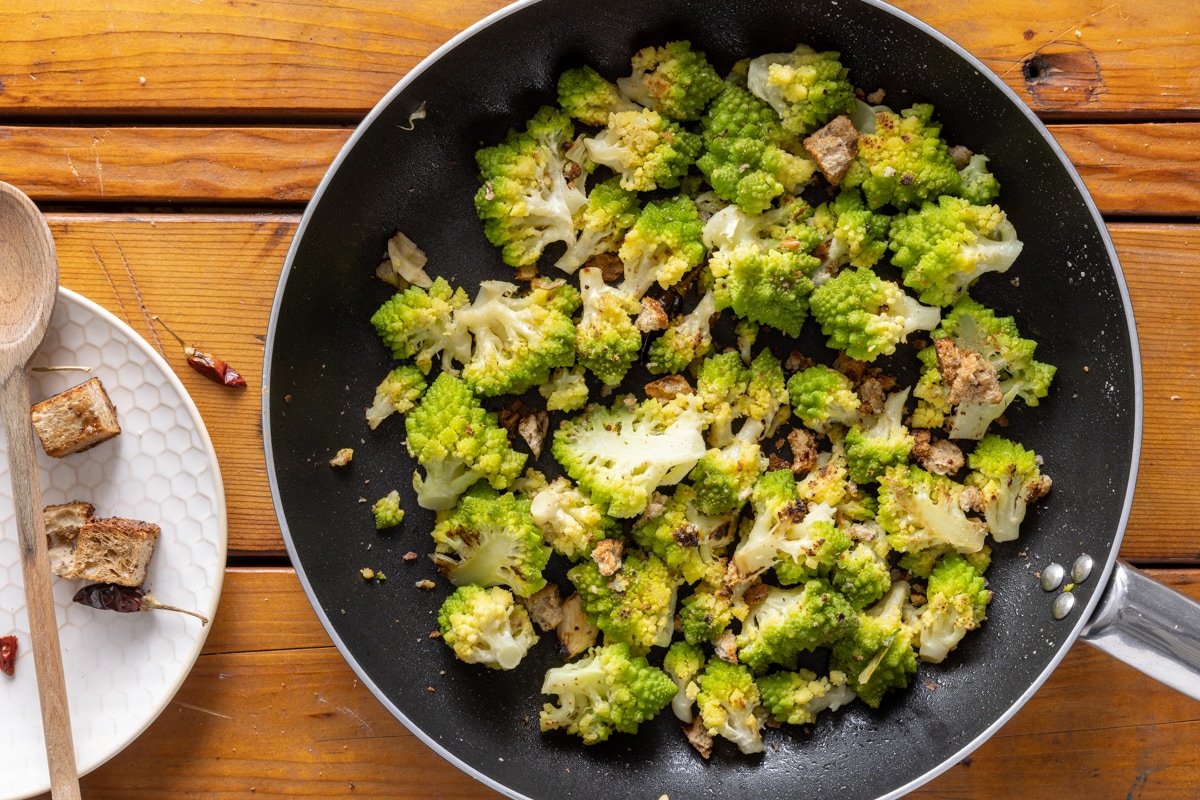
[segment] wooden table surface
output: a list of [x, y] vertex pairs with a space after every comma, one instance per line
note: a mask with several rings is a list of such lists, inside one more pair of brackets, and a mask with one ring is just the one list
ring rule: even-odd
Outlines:
[[[267, 485], [259, 413], [264, 343], [273, 291], [304, 205], [352, 128], [393, 84], [439, 44], [501, 6], [500, 0], [6, 0], [0, 7], [0, 178], [27, 191], [43, 209], [57, 240], [62, 283], [110, 309], [158, 347], [175, 366], [206, 420], [223, 471], [229, 510], [229, 566], [218, 614], [202, 655], [174, 701], [150, 729], [117, 757], [81, 780], [85, 798], [241, 797], [498, 797], [442, 760], [395, 720], [358, 681], [318, 623], [287, 560]], [[1081, 173], [1105, 217], [1125, 271], [1138, 324], [1145, 380], [1145, 438], [1134, 507], [1120, 555], [1191, 596], [1200, 599], [1200, 491], [1200, 447], [1200, 122], [1200, 0], [1144, 4], [1104, 0], [1019, 0], [982, 4], [903, 0], [898, 5], [959, 41], [1006, 81], [1047, 123]], [[972, 756], [911, 795], [918, 798], [1187, 798], [1200, 796], [1200, 705], [1079, 643], [1033, 700]], [[177, 347], [150, 327], [156, 313], [241, 369], [253, 389], [238, 394], [210, 384], [183, 366]]]

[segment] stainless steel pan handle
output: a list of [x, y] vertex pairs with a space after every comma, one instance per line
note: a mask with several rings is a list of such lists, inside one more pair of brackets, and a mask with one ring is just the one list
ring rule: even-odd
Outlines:
[[1082, 640], [1169, 686], [1200, 701], [1200, 603], [1153, 579], [1118, 559], [1108, 585], [1093, 617], [1080, 634]]

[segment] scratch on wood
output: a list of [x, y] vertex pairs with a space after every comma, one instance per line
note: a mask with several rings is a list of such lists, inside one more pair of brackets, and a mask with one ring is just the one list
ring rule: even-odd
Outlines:
[[207, 714], [216, 717], [224, 719], [232, 719], [232, 717], [218, 712], [195, 705], [179, 701], [174, 701], [179, 705], [185, 708]]
[[92, 250], [94, 257], [101, 269], [102, 273], [109, 284], [115, 298], [122, 312], [127, 319], [129, 315], [125, 309], [122, 298], [107, 266], [95, 245], [92, 245]]
[[160, 340], [150, 314], [146, 307], [137, 282], [130, 265], [119, 242], [114, 236], [112, 240], [120, 255], [128, 277], [144, 319], [146, 327], [150, 329], [153, 336], [155, 345], [159, 352], [165, 356], [165, 351]]
[[345, 706], [337, 706], [338, 711], [351, 717], [357, 721], [360, 725], [368, 733], [372, 733], [372, 726], [365, 720], [351, 709]]
[[1118, 16], [1123, 21], [1127, 19], [1127, 14], [1121, 8], [1120, 2], [1116, 2], [1086, 16], [1083, 21], [1073, 22], [1041, 44], [1035, 49], [1018, 58], [1000, 76], [1005, 77], [1015, 69], [1019, 68], [1024, 69], [1029, 59], [1037, 55], [1039, 50], [1053, 44], [1062, 43], [1069, 34], [1086, 24], [1086, 20], [1092, 19], [1115, 8]]
[[68, 162], [69, 168], [73, 176], [78, 180], [82, 180], [80, 173], [74, 164], [69, 150], [64, 151]]

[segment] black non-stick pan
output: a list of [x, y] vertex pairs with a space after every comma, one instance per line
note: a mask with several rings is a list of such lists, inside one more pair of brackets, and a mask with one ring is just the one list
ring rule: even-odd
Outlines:
[[[1199, 660], [1194, 606], [1190, 634], [1153, 625], [1160, 597], [1180, 598], [1154, 583], [1138, 608], [1126, 599], [1147, 589], [1140, 575], [1115, 561], [1135, 483], [1142, 406], [1138, 353], [1129, 300], [1113, 248], [1082, 183], [1044, 127], [992, 73], [942, 35], [888, 6], [867, 0], [670, 0], [544, 0], [516, 3], [457, 37], [403, 79], [358, 128], [317, 191], [299, 228], [275, 299], [267, 350], [264, 428], [273, 492], [290, 554], [318, 615], [354, 670], [400, 720], [452, 762], [511, 797], [548, 798], [874, 798], [902, 794], [954, 764], [995, 731], [1035, 692], [1082, 632], [1146, 665], [1144, 641], [1157, 645], [1162, 665]], [[1017, 319], [1023, 334], [1040, 342], [1038, 357], [1059, 367], [1052, 394], [1037, 407], [1015, 409], [1008, 433], [1043, 456], [1055, 489], [1027, 520], [1020, 541], [996, 546], [989, 577], [995, 596], [982, 631], [968, 637], [942, 666], [923, 665], [910, 690], [890, 696], [877, 711], [854, 702], [808, 730], [769, 730], [767, 753], [748, 758], [720, 741], [710, 761], [699, 759], [666, 713], [638, 732], [585, 748], [576, 739], [538, 732], [541, 674], [560, 661], [551, 642], [542, 642], [512, 674], [459, 663], [444, 644], [428, 637], [448, 588], [427, 558], [404, 561], [405, 552], [429, 553], [432, 517], [415, 504], [402, 424], [367, 429], [361, 414], [392, 362], [367, 321], [391, 289], [371, 276], [392, 233], [401, 229], [429, 254], [429, 270], [469, 288], [483, 279], [513, 279], [475, 219], [472, 198], [478, 184], [472, 154], [552, 100], [556, 78], [564, 68], [586, 63], [611, 76], [626, 74], [636, 48], [686, 38], [723, 72], [742, 56], [791, 50], [800, 43], [839, 51], [857, 87], [885, 90], [893, 108], [932, 101], [947, 140], [986, 154], [1003, 187], [1000, 200], [1026, 247], [1006, 278], [981, 281], [973, 295]], [[1059, 620], [1051, 609], [1063, 592], [1041, 589], [1039, 574], [1051, 562], [1070, 566], [1083, 554], [1096, 566], [1073, 590], [1074, 607]], [[409, 514], [397, 533], [375, 533], [368, 503], [399, 487]], [[333, 470], [327, 460], [343, 446], [356, 450], [350, 466]], [[386, 573], [388, 581], [366, 584], [357, 574], [365, 566]], [[1172, 683], [1200, 697], [1194, 672]], [[413, 587], [425, 577], [438, 583], [432, 592]]]

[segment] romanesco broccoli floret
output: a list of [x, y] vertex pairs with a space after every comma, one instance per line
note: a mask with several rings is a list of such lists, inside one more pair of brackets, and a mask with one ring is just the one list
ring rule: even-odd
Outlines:
[[844, 374], [825, 365], [818, 364], [799, 371], [789, 378], [787, 387], [793, 412], [807, 428], [823, 435], [837, 426], [847, 427], [857, 422], [861, 401], [849, 377]]
[[712, 292], [706, 292], [692, 311], [673, 320], [662, 334], [651, 342], [646, 362], [647, 370], [656, 375], [683, 372], [693, 361], [708, 354], [712, 347], [712, 318], [717, 314]]
[[793, 337], [798, 336], [809, 311], [809, 297], [815, 287], [810, 276], [821, 262], [809, 252], [818, 243], [821, 235], [803, 221], [812, 209], [802, 201], [791, 199], [761, 214], [749, 215], [736, 205], [727, 207], [714, 214], [704, 226], [703, 240], [712, 250], [707, 267], [707, 279], [711, 282], [718, 309], [731, 308], [740, 318], [771, 326]]
[[533, 520], [542, 528], [544, 538], [554, 551], [572, 560], [576, 560], [587, 557], [601, 540], [612, 537], [618, 533], [616, 521], [604, 514], [600, 508], [566, 478], [558, 477], [533, 495], [530, 509]]
[[778, 117], [770, 107], [742, 87], [727, 82], [700, 123], [706, 151], [695, 162], [717, 196], [724, 201], [735, 204], [748, 214], [758, 214], [768, 210], [779, 195], [797, 193], [817, 172], [817, 166], [803, 151], [796, 140], [784, 133]]
[[721, 583], [700, 582], [693, 587], [693, 591], [680, 602], [679, 614], [680, 622], [680, 630], [688, 644], [699, 645], [711, 641], [729, 627], [735, 617], [735, 598], [732, 589]]
[[569, 116], [589, 126], [601, 127], [607, 122], [609, 114], [620, 111], [638, 111], [638, 105], [622, 94], [617, 86], [600, 75], [594, 68], [585, 65], [567, 70], [560, 75], [557, 85], [557, 97], [559, 104]]
[[571, 316], [580, 301], [578, 292], [569, 284], [559, 281], [535, 280], [528, 291], [517, 295], [517, 285], [502, 281], [483, 281], [473, 304], [455, 311], [455, 317], [462, 330], [470, 334], [472, 345], [454, 356], [464, 364], [460, 376], [480, 395], [519, 394], [534, 386], [546, 383], [555, 369], [572, 365], [575, 359], [576, 343], [576, 328]]
[[837, 115], [849, 113], [855, 106], [854, 88], [848, 79], [848, 70], [840, 63], [840, 54], [833, 52], [818, 52], [806, 45], [800, 44], [792, 53], [772, 53], [754, 58], [748, 65], [747, 84], [749, 91], [769, 103], [780, 116], [785, 130], [794, 134], [804, 134], [813, 131]]
[[847, 431], [844, 442], [845, 453], [849, 478], [857, 484], [866, 484], [874, 481], [890, 467], [907, 463], [915, 441], [903, 422], [905, 406], [910, 390], [905, 389], [887, 396], [882, 413], [864, 416]]
[[851, 634], [858, 623], [858, 616], [845, 598], [822, 579], [813, 579], [800, 588], [789, 589], [770, 587], [761, 602], [752, 608], [737, 637], [738, 659], [759, 674], [774, 664], [795, 670], [797, 656], [802, 652], [829, 645]]
[[743, 521], [743, 530], [732, 560], [742, 581], [754, 578], [773, 566], [780, 557], [780, 546], [784, 540], [783, 534], [795, 520], [802, 519], [808, 512], [808, 506], [798, 499], [794, 474], [788, 469], [766, 471], [755, 483], [750, 499], [753, 516]]
[[983, 205], [993, 202], [999, 196], [1000, 188], [999, 181], [987, 167], [988, 157], [981, 154], [972, 154], [966, 166], [959, 170], [961, 185], [958, 194], [972, 204]]
[[677, 484], [693, 467], [706, 450], [703, 434], [706, 419], [691, 396], [682, 395], [674, 401], [665, 403], [651, 397], [639, 402], [630, 397], [618, 398], [611, 407], [593, 405], [578, 416], [565, 420], [554, 434], [552, 452], [567, 474], [611, 516], [619, 518], [635, 517], [643, 512], [657, 487]]
[[694, 718], [694, 709], [699, 689], [697, 681], [704, 667], [706, 659], [704, 652], [699, 646], [683, 641], [674, 641], [663, 658], [663, 671], [677, 684], [677, 692], [671, 704], [673, 712], [678, 719], [685, 723], [691, 723]]
[[697, 695], [700, 718], [710, 736], [719, 736], [736, 744], [741, 752], [748, 754], [762, 752], [764, 748], [761, 736], [762, 715], [760, 695], [751, 673], [745, 666], [711, 658], [698, 678], [699, 691]]
[[709, 442], [714, 447], [723, 448], [732, 444], [757, 442], [774, 433], [781, 421], [790, 414], [787, 387], [781, 364], [768, 348], [764, 348], [747, 366], [738, 352], [730, 351], [710, 356], [701, 363], [697, 379], [697, 394], [709, 419]]
[[693, 50], [688, 41], [674, 41], [659, 47], [645, 47], [633, 55], [630, 75], [617, 80], [618, 87], [629, 98], [674, 120], [693, 120], [699, 118], [705, 107], [722, 88], [723, 82], [703, 53]]
[[977, 487], [981, 494], [980, 504], [990, 532], [996, 541], [1011, 541], [1018, 538], [1020, 526], [1025, 517], [1028, 504], [1044, 496], [1049, 490], [1052, 482], [1049, 476], [1042, 473], [1037, 455], [1014, 441], [992, 434], [986, 434], [976, 445], [967, 462], [972, 471], [965, 480], [966, 485]]
[[819, 452], [814, 466], [807, 474], [796, 479], [797, 496], [806, 503], [819, 503], [841, 508], [852, 502], [856, 502], [861, 494], [857, 486], [849, 478], [843, 443], [834, 439], [829, 450]]
[[398, 526], [406, 514], [401, 506], [400, 497], [398, 490], [393, 490], [388, 494], [376, 501], [371, 507], [376, 529], [381, 530]]
[[648, 108], [635, 111], [618, 111], [610, 115], [605, 126], [594, 136], [584, 138], [583, 144], [588, 156], [595, 164], [609, 167], [618, 177], [621, 188], [630, 191], [646, 191], [677, 188], [702, 150], [703, 144], [699, 135], [687, 130], [659, 113]]
[[619, 289], [638, 300], [656, 283], [663, 289], [669, 288], [678, 282], [691, 270], [700, 264], [707, 252], [702, 240], [703, 224], [696, 206], [688, 197], [681, 195], [659, 202], [647, 203], [617, 252], [624, 266], [623, 279]]
[[671, 702], [678, 690], [673, 680], [661, 670], [651, 666], [644, 657], [631, 654], [628, 646], [619, 642], [591, 648], [580, 660], [547, 670], [541, 691], [556, 698], [555, 702], [544, 704], [539, 721], [541, 731], [560, 730], [580, 737], [586, 745], [606, 741], [613, 732], [636, 733], [640, 723], [652, 718]]
[[626, 643], [634, 653], [644, 653], [654, 646], [669, 646], [673, 633], [673, 618], [679, 578], [659, 557], [633, 549], [624, 551], [620, 568], [615, 574], [605, 576], [597, 562], [591, 559], [581, 561], [568, 570], [568, 577], [576, 588], [588, 619], [605, 634], [606, 641]]
[[539, 393], [546, 401], [546, 410], [551, 411], [564, 411], [569, 412], [579, 410], [587, 404], [590, 392], [584, 373], [584, 367], [581, 363], [574, 366], [559, 368], [554, 371], [547, 382], [539, 386]]
[[439, 519], [432, 532], [435, 548], [432, 558], [439, 571], [457, 586], [476, 584], [485, 587], [504, 586], [520, 597], [528, 597], [547, 585], [542, 573], [548, 563], [551, 551], [542, 539], [542, 532], [531, 516], [529, 498], [509, 492], [498, 493], [485, 487], [466, 493], [453, 510]]
[[604, 282], [601, 270], [595, 267], [587, 267], [580, 271], [580, 283], [583, 311], [577, 327], [576, 347], [578, 363], [588, 369], [606, 385], [613, 386], [619, 384], [640, 354], [642, 343], [641, 333], [634, 320], [641, 307], [637, 299], [629, 294]]
[[845, 189], [834, 200], [821, 204], [806, 221], [822, 235], [823, 244], [821, 264], [813, 274], [814, 283], [820, 283], [848, 264], [853, 267], [874, 267], [887, 251], [889, 230], [893, 218], [867, 207], [858, 189]]
[[933, 330], [941, 319], [940, 309], [923, 305], [907, 295], [896, 283], [882, 279], [868, 268], [843, 270], [814, 289], [810, 299], [810, 311], [828, 337], [827, 345], [860, 361], [871, 362], [881, 355], [890, 355], [912, 332]]
[[888, 469], [879, 479], [879, 505], [876, 520], [886, 533], [888, 542], [894, 550], [906, 553], [936, 547], [948, 546], [962, 553], [976, 552], [983, 549], [987, 528], [984, 522], [968, 516], [964, 510], [962, 499], [964, 486], [949, 477], [930, 473], [916, 466], [896, 466]]
[[832, 645], [829, 668], [846, 674], [848, 686], [870, 707], [878, 708], [886, 692], [893, 689], [905, 688], [918, 667], [914, 646], [914, 630], [905, 621], [905, 610], [909, 603], [910, 586], [907, 582], [897, 580], [878, 603], [864, 611], [857, 612], [857, 625], [851, 629], [851, 633]]
[[598, 184], [589, 191], [587, 202], [576, 213], [577, 238], [555, 262], [555, 266], [569, 273], [573, 273], [592, 257], [602, 253], [613, 253], [617, 251], [625, 234], [637, 219], [640, 208], [636, 193], [621, 187], [619, 179], [614, 177]]
[[749, 499], [755, 483], [769, 464], [758, 442], [735, 440], [722, 448], [709, 448], [689, 475], [695, 489], [697, 507], [705, 513], [722, 514], [733, 512], [741, 508]]
[[481, 664], [497, 669], [514, 669], [538, 640], [528, 613], [524, 607], [514, 602], [513, 593], [499, 586], [485, 588], [472, 583], [460, 587], [445, 600], [438, 613], [438, 621], [443, 641], [452, 648], [456, 656], [466, 663]]
[[495, 489], [506, 489], [522, 472], [527, 456], [511, 448], [506, 431], [498, 423], [496, 414], [484, 409], [475, 394], [465, 382], [443, 371], [434, 381], [420, 402], [405, 418], [408, 451], [426, 469], [426, 476], [415, 473], [413, 483], [419, 505], [426, 509], [441, 510], [452, 508], [459, 496], [479, 480], [485, 480]]
[[852, 542], [847, 531], [836, 523], [836, 510], [824, 504], [817, 503], [809, 505], [809, 512], [799, 524], [791, 526], [785, 531], [786, 541], [780, 548], [781, 553], [773, 567], [779, 583], [784, 586], [796, 585], [817, 577], [827, 577], [836, 565], [839, 554], [851, 546]]
[[428, 373], [432, 366], [434, 357], [442, 353], [442, 367], [450, 367], [450, 355], [445, 348], [455, 339], [455, 311], [469, 303], [469, 299], [462, 287], [454, 288], [444, 279], [439, 276], [428, 290], [413, 286], [395, 294], [372, 315], [371, 321], [383, 343], [397, 359], [413, 359], [422, 372]]
[[847, 685], [845, 673], [834, 671], [827, 676], [818, 676], [810, 670], [803, 669], [798, 671], [779, 671], [756, 678], [763, 707], [778, 723], [805, 725], [815, 723], [818, 713], [824, 710], [835, 710], [855, 699], [856, 695]]
[[715, 582], [720, 580], [725, 570], [725, 553], [734, 538], [735, 529], [733, 516], [729, 514], [706, 514], [700, 510], [698, 493], [691, 485], [680, 483], [670, 496], [661, 499], [662, 511], [653, 515], [644, 515], [636, 520], [631, 530], [631, 537], [639, 546], [661, 558], [668, 567], [681, 574], [687, 583], [695, 583], [703, 579]]
[[535, 263], [547, 245], [556, 242], [574, 243], [576, 236], [575, 214], [587, 201], [579, 164], [568, 161], [565, 152], [574, 135], [574, 126], [569, 116], [561, 110], [547, 106], [539, 110], [520, 133], [513, 129], [501, 143], [477, 151], [476, 157], [481, 185], [475, 197], [476, 212], [484, 224], [484, 232], [490, 242], [500, 248], [504, 262], [512, 266], [521, 266]]
[[427, 388], [427, 384], [424, 373], [416, 366], [409, 364], [402, 364], [389, 372], [377, 387], [372, 405], [364, 413], [370, 429], [375, 429], [385, 419], [395, 413], [406, 414], [411, 410]]
[[934, 663], [941, 663], [968, 632], [977, 628], [986, 618], [986, 610], [992, 596], [983, 574], [958, 553], [949, 553], [939, 561], [930, 574], [927, 587], [927, 601], [920, 611], [918, 626], [919, 655], [922, 660]]
[[[839, 553], [833, 570], [829, 578], [831, 585], [845, 596], [848, 602], [856, 609], [862, 609], [876, 602], [891, 588], [891, 568], [885, 553], [881, 554], [879, 548], [863, 542], [858, 542], [850, 548]], [[886, 539], [880, 536], [881, 541], [886, 543]]]
[[925, 200], [933, 199], [943, 194], [956, 194], [960, 189], [962, 181], [946, 143], [940, 136], [941, 125], [933, 119], [933, 106], [920, 103], [897, 114], [887, 109], [877, 110], [870, 130], [859, 129], [858, 155], [842, 184], [845, 188], [861, 187], [868, 206], [873, 209], [889, 204], [902, 211]]
[[895, 252], [891, 262], [902, 270], [904, 285], [916, 291], [921, 302], [941, 306], [951, 305], [962, 296], [976, 280], [986, 273], [1004, 273], [1013, 264], [1023, 247], [1012, 224], [1001, 209], [994, 205], [973, 205], [962, 198], [944, 195], [896, 217], [891, 224], [889, 247]]

